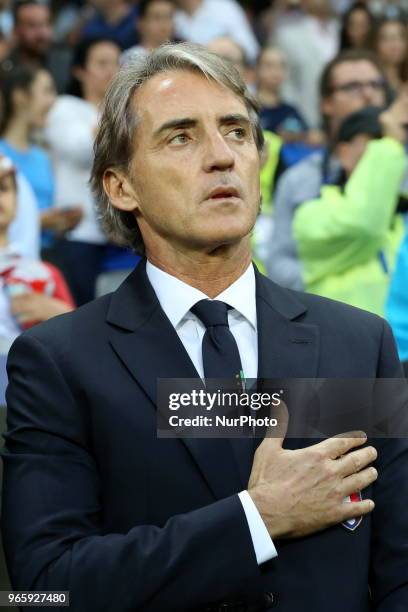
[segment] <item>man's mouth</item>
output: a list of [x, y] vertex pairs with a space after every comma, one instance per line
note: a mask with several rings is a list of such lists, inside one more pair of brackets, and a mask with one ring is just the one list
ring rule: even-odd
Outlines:
[[219, 199], [234, 198], [239, 197], [239, 194], [236, 188], [232, 187], [228, 187], [227, 186], [223, 187], [219, 187], [211, 191], [208, 197], [208, 199]]

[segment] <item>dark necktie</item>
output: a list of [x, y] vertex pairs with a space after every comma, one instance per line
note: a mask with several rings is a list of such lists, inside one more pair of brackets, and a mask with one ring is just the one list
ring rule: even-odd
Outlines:
[[242, 367], [238, 347], [234, 337], [230, 330], [228, 323], [228, 305], [221, 301], [205, 299], [200, 301], [191, 308], [191, 311], [199, 318], [206, 328], [202, 344], [202, 350], [204, 373], [205, 379], [229, 379], [231, 387], [236, 380], [239, 384]]
[[[204, 373], [205, 379], [222, 379], [226, 380], [230, 391], [238, 386], [238, 390], [242, 390], [240, 376], [242, 372], [241, 361], [237, 344], [228, 324], [228, 305], [221, 301], [204, 299], [197, 303], [191, 310], [202, 322], [206, 328], [202, 344], [202, 350]], [[233, 438], [229, 440], [244, 487], [246, 488], [251, 469], [254, 451], [254, 441], [249, 437], [251, 433], [248, 428], [241, 428], [240, 434], [246, 436], [242, 438]], [[245, 414], [245, 410], [239, 408], [235, 411], [235, 416]], [[216, 384], [219, 388], [224, 386]]]

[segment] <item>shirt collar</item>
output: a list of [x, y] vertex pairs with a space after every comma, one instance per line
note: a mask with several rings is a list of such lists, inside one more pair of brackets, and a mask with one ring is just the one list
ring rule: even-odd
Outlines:
[[[146, 272], [149, 280], [156, 294], [162, 308], [175, 329], [186, 316], [193, 318], [193, 314], [189, 312], [193, 305], [203, 299], [209, 299], [207, 295], [177, 278], [163, 271], [147, 261]], [[241, 276], [231, 285], [214, 299], [223, 301], [240, 313], [256, 330], [257, 326], [255, 291], [255, 275], [252, 263]]]

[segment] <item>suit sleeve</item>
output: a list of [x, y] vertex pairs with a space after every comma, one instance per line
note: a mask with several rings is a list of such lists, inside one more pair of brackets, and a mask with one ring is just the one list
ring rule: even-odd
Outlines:
[[236, 601], [244, 585], [260, 575], [244, 511], [238, 494], [185, 514], [174, 516], [163, 526], [137, 525], [126, 533], [106, 533], [102, 528], [102, 488], [92, 448], [87, 418], [79, 409], [85, 402], [76, 402], [73, 391], [56, 361], [33, 333], [29, 332], [17, 339], [10, 352], [8, 362], [9, 385], [6, 396], [8, 407], [8, 430], [5, 436], [2, 531], [7, 564], [13, 588], [20, 590], [69, 590], [71, 612], [142, 610], [148, 612], [178, 611], [195, 609], [219, 601]]
[[[377, 439], [372, 442], [378, 451], [377, 467], [379, 475], [374, 487], [374, 499], [376, 506], [372, 514], [372, 544], [370, 586], [375, 612], [402, 612], [408, 608], [408, 440], [404, 438]], [[402, 378], [403, 374], [397, 354], [394, 340], [388, 324], [384, 323], [382, 346], [378, 363], [378, 378]]]

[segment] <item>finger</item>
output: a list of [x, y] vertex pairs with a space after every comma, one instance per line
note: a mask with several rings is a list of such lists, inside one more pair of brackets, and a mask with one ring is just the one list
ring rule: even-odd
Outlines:
[[375, 448], [371, 446], [348, 453], [335, 460], [335, 466], [340, 476], [345, 477], [353, 474], [361, 470], [377, 459], [377, 452]]
[[357, 518], [368, 514], [374, 510], [375, 506], [374, 500], [367, 499], [360, 502], [343, 502], [340, 509], [339, 514], [339, 522], [343, 522], [346, 520], [353, 518]]
[[343, 498], [357, 491], [361, 491], [377, 480], [378, 476], [377, 470], [373, 467], [370, 467], [363, 470], [357, 474], [354, 474], [343, 479], [341, 487], [342, 494]]
[[315, 445], [316, 449], [322, 451], [328, 458], [335, 459], [343, 455], [353, 448], [364, 445], [367, 440], [367, 437], [365, 433], [361, 431], [353, 431], [351, 432], [346, 432], [325, 440]]

